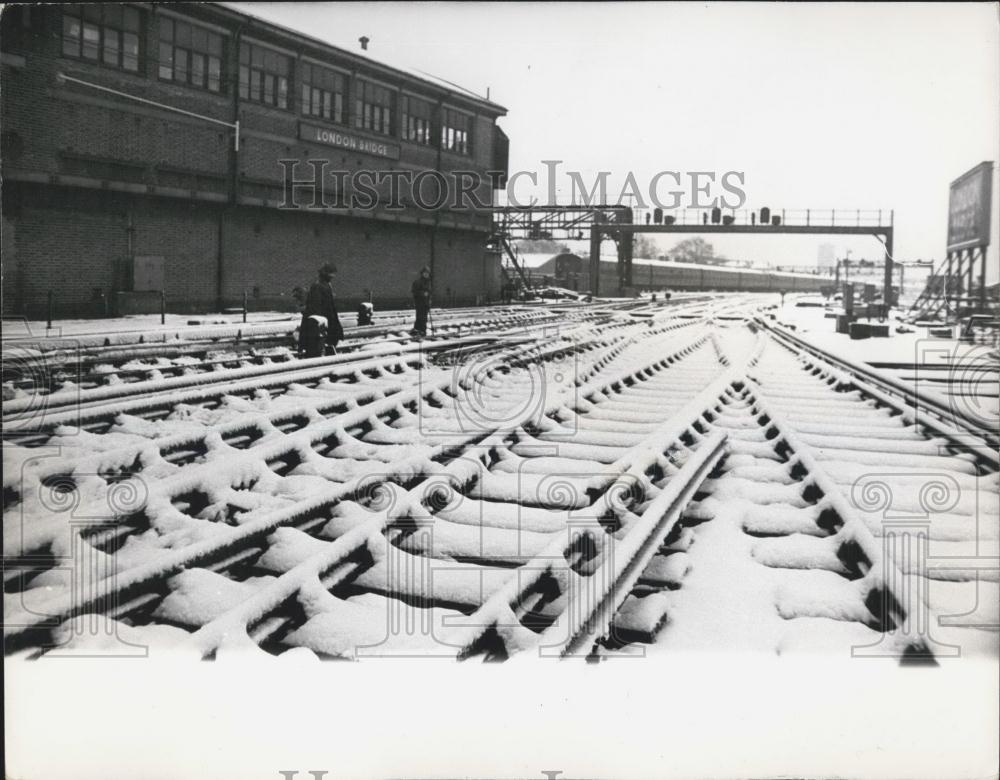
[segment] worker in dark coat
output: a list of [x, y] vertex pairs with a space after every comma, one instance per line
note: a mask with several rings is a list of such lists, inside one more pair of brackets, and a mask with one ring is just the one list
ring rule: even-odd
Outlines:
[[411, 288], [416, 312], [415, 324], [412, 332], [421, 336], [426, 335], [428, 313], [431, 307], [432, 286], [430, 269], [425, 266], [418, 277], [413, 283]]
[[511, 304], [511, 290], [512, 284], [508, 273], [505, 268], [501, 268], [501, 284], [500, 288], [501, 296], [501, 303], [506, 304]]
[[336, 354], [336, 344], [343, 339], [343, 331], [339, 318], [332, 286], [332, 280], [337, 268], [330, 263], [319, 268], [318, 281], [313, 283], [307, 294], [300, 331], [299, 353], [303, 357], [317, 357], [323, 354]]

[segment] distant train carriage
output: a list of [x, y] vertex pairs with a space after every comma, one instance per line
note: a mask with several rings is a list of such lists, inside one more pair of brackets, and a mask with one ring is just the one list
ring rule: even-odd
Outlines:
[[[661, 290], [737, 292], [819, 292], [831, 282], [824, 276], [684, 263], [672, 263], [635, 259], [632, 268], [632, 287], [640, 289]], [[576, 290], [586, 290], [590, 288], [589, 260], [574, 254], [564, 253], [550, 258], [543, 264], [535, 267], [533, 274], [551, 274], [554, 284]], [[600, 293], [614, 295], [620, 286], [617, 259], [612, 257], [602, 257], [600, 267]]]
[[590, 285], [588, 264], [580, 257], [571, 253], [563, 253], [556, 256], [553, 261], [555, 284], [573, 290], [587, 289]]

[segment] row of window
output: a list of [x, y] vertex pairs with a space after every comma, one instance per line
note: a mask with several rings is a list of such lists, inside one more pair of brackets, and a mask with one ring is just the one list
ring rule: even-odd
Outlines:
[[158, 21], [158, 75], [160, 79], [186, 84], [216, 92], [222, 91], [223, 37], [219, 34], [197, 26], [161, 16]]
[[81, 4], [77, 6], [71, 6], [63, 12], [63, 28], [62, 49], [64, 54], [102, 63], [109, 66], [135, 72], [139, 69], [140, 18], [138, 10], [122, 6]]
[[[138, 72], [140, 59], [140, 11], [126, 6], [80, 4], [63, 9], [62, 53], [131, 72]], [[219, 93], [223, 91], [224, 36], [205, 28], [165, 16], [158, 17], [157, 75], [160, 79]], [[434, 143], [432, 127], [433, 103], [408, 95], [398, 95], [392, 89], [361, 79], [356, 79], [353, 123], [356, 128], [378, 134], [394, 135], [397, 107], [399, 114], [399, 132], [403, 140], [430, 146]], [[288, 110], [292, 102], [292, 58], [263, 46], [245, 42], [240, 44], [238, 89], [240, 98]], [[342, 73], [303, 61], [299, 66], [301, 114], [347, 125], [347, 79]], [[471, 131], [471, 116], [443, 108], [440, 126], [440, 147], [461, 154], [469, 154]]]

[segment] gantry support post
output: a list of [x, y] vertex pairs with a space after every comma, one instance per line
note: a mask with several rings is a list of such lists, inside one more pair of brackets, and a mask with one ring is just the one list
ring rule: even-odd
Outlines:
[[617, 239], [619, 294], [624, 294], [626, 288], [631, 287], [633, 282], [632, 277], [632, 247], [634, 234], [620, 232]]
[[987, 313], [986, 280], [987, 246], [983, 245], [978, 248], [980, 263], [980, 278], [979, 301], [979, 313]]
[[590, 288], [592, 295], [596, 296], [599, 294], [600, 280], [600, 252], [602, 240], [601, 228], [597, 224], [590, 227]]
[[885, 250], [884, 273], [883, 296], [883, 302], [887, 316], [892, 303], [893, 271], [893, 230], [890, 228], [885, 231]]
[[[633, 257], [633, 246], [635, 233], [621, 230], [618, 234], [619, 287], [619, 294], [624, 294], [626, 288], [632, 287], [633, 283], [632, 263]], [[633, 210], [629, 207], [614, 215], [615, 219], [626, 224], [633, 224]]]
[[947, 269], [945, 277], [942, 281], [944, 289], [945, 314], [949, 319], [951, 316], [951, 285], [953, 270], [953, 263], [955, 255], [954, 251], [949, 251], [947, 258]]

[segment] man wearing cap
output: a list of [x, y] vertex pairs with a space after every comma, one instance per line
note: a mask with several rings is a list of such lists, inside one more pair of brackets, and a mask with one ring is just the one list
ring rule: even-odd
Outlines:
[[413, 283], [411, 289], [413, 295], [416, 312], [416, 319], [412, 332], [421, 336], [426, 335], [427, 319], [431, 306], [431, 293], [432, 289], [430, 269], [425, 266], [418, 277]]
[[321, 332], [325, 329], [325, 353], [336, 354], [336, 344], [343, 339], [343, 331], [338, 314], [332, 287], [332, 279], [337, 271], [335, 266], [328, 263], [319, 268], [318, 281], [313, 283], [307, 295], [300, 332], [299, 352], [302, 357], [317, 357], [324, 353], [324, 339]]

